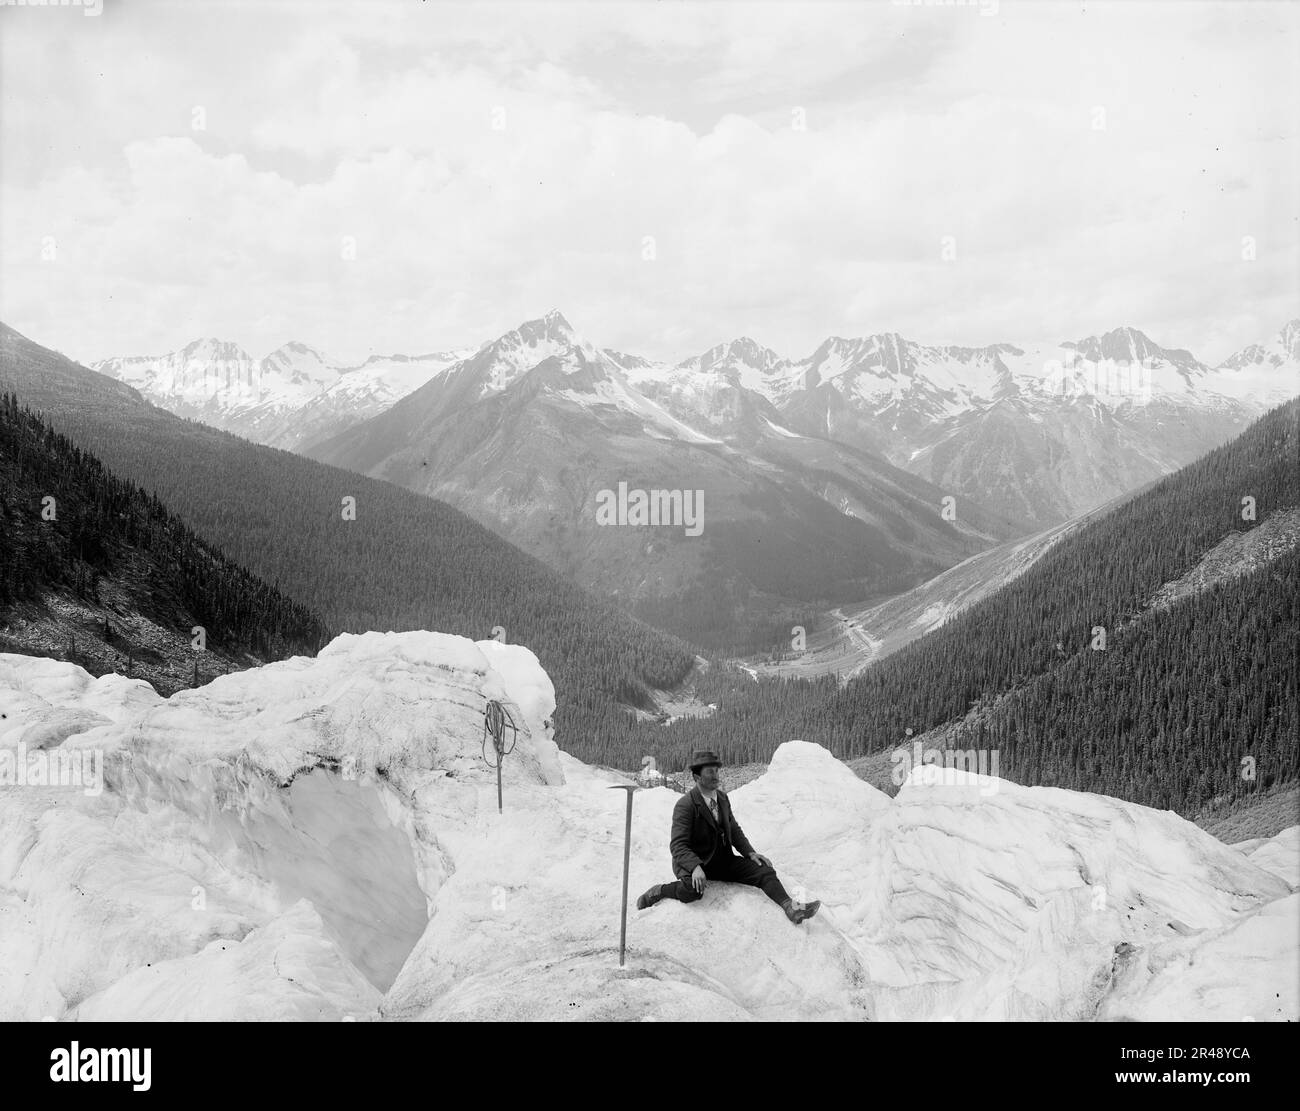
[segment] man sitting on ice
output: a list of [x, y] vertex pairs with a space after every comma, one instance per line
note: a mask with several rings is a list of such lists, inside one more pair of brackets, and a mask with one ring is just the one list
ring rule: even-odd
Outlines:
[[[699, 900], [709, 879], [761, 887], [766, 895], [781, 906], [789, 920], [796, 925], [816, 914], [821, 902], [797, 903], [788, 896], [769, 859], [755, 851], [735, 820], [728, 797], [718, 786], [721, 761], [715, 752], [697, 750], [690, 766], [697, 785], [679, 799], [674, 808], [670, 846], [677, 882], [654, 885], [637, 899], [637, 908], [643, 910], [668, 897], [686, 903]], [[743, 856], [734, 854], [733, 845]]]

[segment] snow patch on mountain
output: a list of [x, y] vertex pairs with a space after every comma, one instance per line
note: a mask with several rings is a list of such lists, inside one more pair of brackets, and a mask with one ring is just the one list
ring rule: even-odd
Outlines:
[[765, 418], [764, 417], [763, 422], [771, 431], [784, 438], [795, 439], [805, 438], [792, 431]]
[[472, 349], [454, 349], [449, 351], [413, 356], [400, 355], [372, 356], [359, 366], [342, 369], [337, 379], [303, 405], [299, 415], [299, 428], [303, 430], [296, 444], [275, 446], [296, 446], [325, 438], [329, 434], [378, 414], [473, 354]]
[[1008, 372], [1001, 359], [1005, 349], [1003, 345], [980, 349], [923, 346], [892, 333], [856, 339], [832, 337], [799, 366], [808, 389], [820, 384], [834, 384], [849, 400], [879, 416], [892, 406], [917, 406], [930, 417], [958, 413], [983, 400], [995, 399], [1005, 382]]
[[720, 445], [723, 441], [700, 432], [678, 419], [656, 402], [632, 389], [617, 377], [612, 376], [596, 381], [591, 392], [580, 392], [572, 390], [559, 391], [556, 395], [585, 408], [607, 406], [621, 412], [632, 413], [643, 421], [644, 432], [657, 439], [682, 441], [686, 443]]
[[530, 321], [484, 345], [473, 359], [481, 376], [479, 397], [504, 391], [535, 367], [549, 359], [571, 360], [577, 352], [584, 362], [598, 366], [608, 366], [606, 358], [591, 342], [576, 334], [570, 324], [558, 310], [551, 310], [544, 317]]

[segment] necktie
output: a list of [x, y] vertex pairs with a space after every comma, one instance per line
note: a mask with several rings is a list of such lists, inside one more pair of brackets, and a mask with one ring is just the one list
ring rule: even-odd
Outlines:
[[718, 820], [718, 811], [716, 799], [709, 799], [709, 806], [716, 823]]

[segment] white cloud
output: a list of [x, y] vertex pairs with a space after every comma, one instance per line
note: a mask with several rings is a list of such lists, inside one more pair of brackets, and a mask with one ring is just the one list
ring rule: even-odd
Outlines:
[[[992, 19], [974, 9], [842, 5], [438, 5], [427, 21], [399, 18], [394, 7], [311, 6], [311, 21], [285, 19], [286, 8], [225, 8], [223, 17], [136, 7], [106, 12], [99, 33], [52, 17], [9, 22], [0, 59], [0, 318], [80, 358], [171, 349], [200, 334], [236, 339], [257, 356], [294, 337], [348, 358], [477, 342], [556, 306], [598, 343], [675, 359], [744, 332], [787, 354], [804, 355], [827, 335], [893, 330], [933, 342], [1053, 341], [1129, 323], [1214, 361], [1297, 314], [1297, 107], [1286, 93], [1298, 24], [1290, 6], [1204, 5], [1003, 5]], [[1245, 235], [1258, 240], [1257, 261], [1240, 258]], [[193, 105], [205, 107], [207, 129], [190, 128]], [[40, 259], [47, 236], [59, 244], [56, 262]], [[806, 110], [807, 131], [792, 127], [792, 107]], [[943, 237], [955, 239], [956, 259], [941, 260]]]

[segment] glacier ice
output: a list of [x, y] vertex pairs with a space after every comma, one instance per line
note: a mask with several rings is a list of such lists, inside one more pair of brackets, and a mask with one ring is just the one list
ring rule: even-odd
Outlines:
[[[711, 883], [700, 902], [629, 910], [627, 964], [618, 966], [624, 802], [618, 774], [585, 765], [556, 747], [554, 686], [527, 647], [426, 632], [340, 635], [315, 658], [293, 657], [162, 699], [145, 683], [111, 675], [96, 679], [72, 664], [0, 653], [0, 754], [97, 753], [103, 760], [103, 792], [56, 785], [0, 785], [0, 1019], [651, 1020], [1300, 1019], [1295, 938], [1300, 910], [1297, 830], [1230, 847], [1175, 815], [1104, 797], [916, 767], [893, 800], [816, 745], [793, 739], [779, 747], [765, 774], [731, 792], [738, 820], [795, 896], [822, 899], [822, 913], [796, 929], [758, 889]], [[675, 793], [661, 786], [635, 794], [629, 897], [672, 876], [667, 840]], [[517, 746], [503, 764], [504, 813], [497, 813], [496, 775], [481, 758], [485, 700], [502, 700], [520, 728]]]

